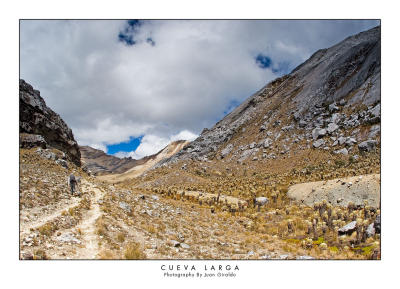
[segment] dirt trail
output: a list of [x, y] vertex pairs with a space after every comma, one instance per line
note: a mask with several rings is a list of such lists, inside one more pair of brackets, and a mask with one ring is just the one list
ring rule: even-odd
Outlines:
[[[102, 214], [98, 203], [105, 193], [93, 184], [83, 179], [80, 189], [82, 193], [86, 193], [89, 197], [91, 202], [90, 209], [84, 212], [81, 220], [77, 225], [63, 230], [59, 230], [41, 246], [46, 248], [46, 254], [49, 259], [96, 259], [99, 252], [99, 240], [96, 231], [96, 221]], [[79, 204], [81, 198], [77, 197], [72, 197], [68, 205], [57, 209], [45, 217], [40, 217], [40, 221], [32, 222], [23, 227], [21, 225], [21, 235], [26, 236], [30, 233], [30, 228], [36, 228], [52, 220], [63, 216], [62, 212]]]
[[95, 231], [96, 229], [95, 225], [96, 221], [101, 215], [101, 213], [98, 201], [104, 196], [104, 192], [93, 185], [94, 184], [87, 183], [89, 188], [95, 194], [91, 198], [91, 209], [87, 213], [83, 220], [78, 226], [80, 228], [82, 239], [82, 247], [77, 250], [76, 254], [75, 259], [96, 259], [99, 250], [98, 241], [98, 237]]
[[58, 217], [62, 214], [62, 212], [74, 207], [78, 205], [80, 201], [80, 197], [72, 197], [62, 206], [56, 206], [54, 211], [49, 208], [46, 210], [51, 211], [47, 214], [41, 214], [43, 215], [38, 214], [36, 220], [29, 222], [24, 222], [23, 219], [26, 215], [31, 214], [33, 214], [33, 211], [29, 212], [30, 213], [25, 212], [24, 214], [21, 214], [20, 219], [22, 219], [20, 225], [20, 234], [22, 235], [27, 234], [29, 233], [31, 229], [37, 228]]

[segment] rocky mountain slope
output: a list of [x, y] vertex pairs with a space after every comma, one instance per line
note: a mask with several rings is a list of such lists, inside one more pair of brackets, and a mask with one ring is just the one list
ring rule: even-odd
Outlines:
[[368, 31], [349, 37], [331, 48], [319, 50], [305, 62], [288, 74], [271, 82], [249, 98], [210, 129], [204, 129], [200, 136], [176, 155], [159, 164], [170, 164], [183, 160], [205, 161], [215, 159], [221, 159], [225, 162], [265, 161], [273, 159], [281, 159], [308, 149], [322, 150], [334, 153], [355, 156], [359, 154], [357, 145], [361, 145], [360, 151], [373, 149], [379, 141], [380, 125], [380, 26]]
[[77, 143], [74, 138], [72, 131], [57, 113], [56, 113], [47, 106], [39, 91], [34, 89], [31, 85], [20, 79], [19, 86], [20, 90], [19, 103], [19, 115], [20, 147], [33, 147], [40, 146], [44, 148], [48, 146], [55, 148], [65, 153], [67, 158], [76, 164], [80, 166], [80, 151]]
[[[97, 175], [104, 175], [115, 174], [110, 178], [115, 179], [124, 179], [130, 177], [135, 177], [159, 162], [164, 159], [170, 157], [182, 149], [188, 142], [183, 140], [179, 140], [171, 143], [155, 154], [137, 160], [130, 157], [126, 158], [119, 158], [105, 153], [101, 150], [95, 149], [89, 146], [80, 146], [81, 156], [81, 160], [85, 167], [87, 167], [92, 174]], [[109, 179], [109, 177], [105, 177], [104, 179]], [[124, 174], [120, 176], [119, 174]]]
[[189, 141], [179, 140], [170, 143], [164, 148], [157, 153], [143, 158], [137, 161], [134, 166], [125, 171], [121, 173], [116, 172], [116, 174], [108, 175], [101, 176], [100, 179], [112, 182], [120, 182], [128, 179], [137, 177], [141, 175], [154, 166], [165, 159], [170, 157], [179, 152], [183, 147], [189, 143]]
[[83, 164], [87, 167], [89, 171], [95, 175], [109, 174], [114, 173], [121, 173], [133, 167], [139, 163], [139, 161], [131, 158], [119, 158], [105, 153], [101, 150], [95, 149], [89, 146], [80, 146], [81, 156], [81, 160]]
[[[327, 258], [339, 259], [344, 254], [349, 258], [380, 258], [380, 26], [350, 37], [330, 48], [318, 51], [289, 74], [272, 81], [244, 102], [210, 129], [204, 129], [200, 136], [174, 156], [159, 163], [153, 169], [134, 179], [125, 181], [120, 185], [125, 188], [147, 190], [167, 198], [179, 199], [210, 208], [211, 213], [228, 212], [235, 218], [246, 217], [253, 225], [250, 235], [263, 234], [294, 245], [293, 252], [305, 248], [310, 256], [316, 248], [320, 257], [328, 252], [333, 255]], [[354, 257], [348, 257], [350, 252], [354, 253]]]

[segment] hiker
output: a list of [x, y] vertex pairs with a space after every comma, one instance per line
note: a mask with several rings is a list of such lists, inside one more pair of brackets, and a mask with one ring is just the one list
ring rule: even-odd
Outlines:
[[74, 175], [75, 174], [71, 174], [68, 179], [68, 182], [70, 186], [71, 192], [71, 194], [74, 194], [75, 190], [76, 192], [77, 181]]

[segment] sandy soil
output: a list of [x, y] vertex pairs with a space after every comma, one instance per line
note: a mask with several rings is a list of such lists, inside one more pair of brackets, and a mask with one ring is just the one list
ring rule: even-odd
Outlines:
[[370, 174], [372, 175], [367, 175], [335, 179], [327, 181], [310, 182], [306, 183], [298, 184], [291, 186], [288, 191], [288, 196], [298, 201], [307, 205], [311, 205], [315, 202], [319, 202], [325, 199], [326, 200], [334, 205], [345, 206], [351, 201], [357, 205], [362, 205], [366, 200], [370, 206], [379, 207], [380, 199], [380, 174]]

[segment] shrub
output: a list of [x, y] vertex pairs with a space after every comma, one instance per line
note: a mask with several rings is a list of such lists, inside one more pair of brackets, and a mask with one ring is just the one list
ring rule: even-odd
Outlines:
[[49, 236], [57, 229], [54, 225], [50, 223], [47, 223], [38, 228], [40, 234], [43, 235]]
[[122, 233], [118, 233], [117, 238], [118, 242], [122, 243], [123, 242], [125, 241], [125, 235]]
[[146, 256], [144, 252], [140, 249], [140, 245], [138, 243], [132, 242], [128, 244], [125, 250], [124, 258], [131, 260], [146, 259]]
[[46, 251], [44, 251], [40, 249], [38, 251], [37, 249], [34, 253], [33, 258], [35, 260], [47, 260], [48, 258], [45, 252]]

